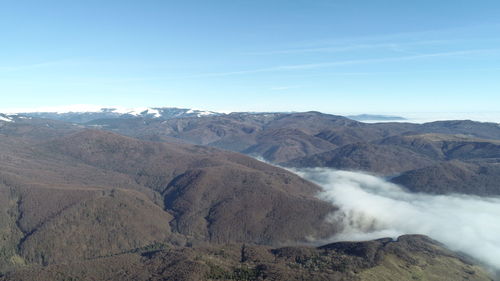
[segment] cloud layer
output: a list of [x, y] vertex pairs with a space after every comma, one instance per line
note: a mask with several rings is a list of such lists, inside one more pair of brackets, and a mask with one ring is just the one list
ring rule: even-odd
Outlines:
[[345, 230], [331, 239], [335, 241], [346, 240], [365, 240], [386, 237], [396, 237], [403, 234], [423, 234], [443, 243], [452, 250], [463, 252], [481, 261], [490, 266], [500, 271], [500, 198], [488, 198], [460, 195], [439, 195], [419, 194], [406, 192], [403, 188], [373, 176], [359, 173], [320, 168], [299, 170], [293, 171], [301, 176], [322, 186], [325, 190], [317, 196], [340, 207], [340, 212], [335, 213], [330, 219], [343, 224]]

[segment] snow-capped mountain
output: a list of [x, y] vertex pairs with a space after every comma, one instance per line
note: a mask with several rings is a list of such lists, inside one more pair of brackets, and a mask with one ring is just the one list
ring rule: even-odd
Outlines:
[[[68, 106], [70, 107], [50, 108], [43, 108], [36, 110], [19, 110], [15, 112], [21, 116], [59, 120], [74, 123], [86, 123], [94, 120], [103, 119], [128, 118], [147, 118], [164, 120], [177, 118], [198, 117], [216, 115], [221, 115], [222, 113], [200, 110], [182, 108], [164, 107], [150, 107], [134, 108], [112, 107], [80, 106]], [[11, 120], [10, 115], [2, 114], [0, 117], [0, 121], [10, 122]]]
[[0, 122], [13, 122], [13, 119], [12, 115], [1, 114], [0, 112]]

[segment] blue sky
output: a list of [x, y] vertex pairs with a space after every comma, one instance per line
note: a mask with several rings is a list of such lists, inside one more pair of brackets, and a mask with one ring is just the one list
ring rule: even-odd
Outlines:
[[0, 1], [0, 109], [79, 104], [117, 105], [128, 107], [143, 106], [171, 106], [230, 111], [295, 111], [316, 110], [332, 113], [470, 112], [500, 112], [500, 2], [495, 0], [389, 1], [265, 0], [159, 1], [147, 0], [13, 1]]

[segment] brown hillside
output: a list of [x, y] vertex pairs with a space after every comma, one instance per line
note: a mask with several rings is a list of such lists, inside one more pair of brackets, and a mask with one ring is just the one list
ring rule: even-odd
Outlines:
[[298, 280], [385, 281], [408, 281], [419, 280], [440, 281], [493, 280], [485, 271], [426, 237], [406, 235], [393, 242], [390, 238], [364, 242], [346, 242], [330, 244], [319, 248], [305, 247], [290, 247], [273, 249], [269, 247], [242, 245], [225, 245], [191, 248], [171, 248], [152, 252], [142, 251], [104, 258], [50, 266], [42, 268], [34, 267], [8, 274], [0, 279], [4, 281], [55, 280], [174, 280], [178, 281], [225, 280], [272, 280], [283, 281]]
[[0, 215], [0, 234], [4, 237], [3, 248], [0, 258], [1, 271], [27, 264], [50, 264], [113, 255], [156, 243], [172, 245], [237, 242], [271, 244], [296, 243], [310, 237], [326, 237], [335, 232], [335, 226], [327, 224], [324, 218], [336, 208], [315, 198], [318, 187], [286, 171], [238, 154], [199, 146], [146, 142], [103, 131], [88, 130], [37, 145], [33, 145], [11, 136], [0, 144], [1, 156], [8, 161], [0, 162], [0, 192], [5, 196]]

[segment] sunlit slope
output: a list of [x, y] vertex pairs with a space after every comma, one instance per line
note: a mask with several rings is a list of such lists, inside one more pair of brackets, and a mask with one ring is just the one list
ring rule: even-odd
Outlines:
[[465, 280], [480, 281], [494, 280], [482, 269], [473, 265], [463, 258], [443, 248], [435, 242], [423, 236], [404, 236], [395, 241], [386, 239], [364, 242], [343, 242], [326, 245], [318, 248], [302, 247], [271, 248], [262, 246], [240, 245], [215, 246], [196, 248], [171, 248], [150, 252], [143, 250], [116, 256], [67, 264], [55, 265], [43, 268], [37, 267], [28, 268], [5, 276], [0, 280], [86, 280], [175, 280], [179, 281], [216, 280], [340, 280], [348, 281], [397, 280], [401, 281], [428, 280], [435, 281], [450, 280], [458, 281]]

